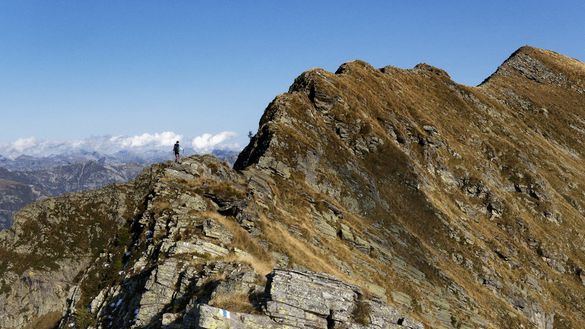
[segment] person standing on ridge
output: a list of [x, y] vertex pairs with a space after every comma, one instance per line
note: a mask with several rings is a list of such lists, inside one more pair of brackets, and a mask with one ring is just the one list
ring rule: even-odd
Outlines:
[[179, 141], [177, 141], [174, 145], [173, 149], [175, 156], [175, 162], [177, 162], [177, 164], [180, 160], [180, 152], [181, 148], [179, 144]]

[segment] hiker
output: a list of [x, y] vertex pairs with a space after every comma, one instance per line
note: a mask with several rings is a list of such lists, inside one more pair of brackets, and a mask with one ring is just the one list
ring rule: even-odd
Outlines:
[[181, 148], [179, 144], [179, 141], [177, 141], [174, 145], [173, 149], [175, 156], [175, 162], [177, 162], [177, 164], [180, 160], [180, 152]]

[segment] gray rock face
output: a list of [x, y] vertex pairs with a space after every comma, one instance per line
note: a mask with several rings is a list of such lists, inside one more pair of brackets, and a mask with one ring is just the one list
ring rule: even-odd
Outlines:
[[[314, 272], [283, 270], [275, 270], [270, 274], [266, 289], [266, 295], [267, 301], [264, 310], [265, 315], [256, 315], [233, 312], [203, 304], [199, 305], [196, 309], [197, 325], [193, 328], [204, 328], [208, 329], [223, 328], [239, 328], [243, 329], [262, 328], [270, 329], [291, 328], [309, 328], [320, 329], [339, 328], [366, 329], [398, 328], [423, 329], [424, 327], [421, 323], [401, 314], [395, 309], [378, 300], [365, 298], [360, 288], [345, 283], [331, 276]], [[184, 323], [186, 328], [189, 323]]]
[[250, 328], [265, 329], [277, 329], [286, 328], [286, 327], [273, 321], [270, 317], [259, 315], [254, 315], [228, 311], [223, 309], [212, 307], [206, 304], [198, 305], [197, 312], [198, 319], [195, 325], [185, 324], [184, 328], [222, 329], [246, 329]]
[[268, 299], [265, 312], [278, 323], [301, 328], [386, 328], [391, 325], [398, 327], [415, 328], [425, 328], [422, 324], [401, 314], [378, 299], [368, 299], [359, 287], [347, 284], [329, 275], [316, 273], [286, 270], [275, 270], [270, 274], [266, 292]]
[[564, 75], [558, 72], [555, 72], [550, 69], [544, 64], [536, 58], [524, 54], [521, 53], [514, 55], [508, 60], [507, 60], [503, 66], [503, 70], [510, 69], [518, 72], [525, 77], [532, 80], [542, 83], [552, 83], [561, 86], [567, 84], [568, 80]]
[[355, 308], [354, 303], [358, 299], [359, 288], [345, 284], [328, 276], [311, 273], [288, 271], [275, 271], [269, 278], [269, 284], [267, 310], [270, 315], [283, 323], [290, 323], [302, 327], [306, 326], [318, 328], [326, 327], [328, 322], [347, 322], [351, 317], [351, 312]]

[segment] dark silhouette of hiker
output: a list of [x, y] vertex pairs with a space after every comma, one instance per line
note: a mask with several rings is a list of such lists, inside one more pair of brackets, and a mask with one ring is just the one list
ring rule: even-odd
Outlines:
[[178, 141], [174, 144], [173, 151], [175, 155], [175, 162], [177, 162], [177, 164], [180, 160], [180, 152], [181, 148], [179, 144], [179, 141]]

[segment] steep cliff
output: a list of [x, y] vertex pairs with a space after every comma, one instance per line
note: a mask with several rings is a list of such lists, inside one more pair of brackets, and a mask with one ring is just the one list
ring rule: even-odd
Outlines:
[[585, 64], [546, 50], [522, 47], [477, 88], [454, 83], [446, 72], [423, 63], [410, 70], [387, 67], [378, 70], [359, 60], [342, 65], [334, 74], [317, 68], [300, 75], [287, 93], [277, 96], [264, 112], [258, 131], [232, 168], [210, 157], [192, 157], [179, 164], [166, 163], [150, 167], [132, 183], [41, 202], [19, 213], [14, 228], [0, 235], [2, 291], [0, 298], [0, 327], [69, 327], [90, 328], [423, 328], [581, 328], [585, 323], [585, 215], [584, 169], [585, 116]]

